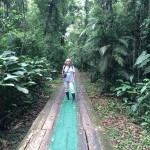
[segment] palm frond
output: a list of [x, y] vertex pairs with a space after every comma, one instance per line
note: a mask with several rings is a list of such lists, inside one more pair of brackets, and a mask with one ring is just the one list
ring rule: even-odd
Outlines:
[[116, 54], [115, 56], [114, 54], [114, 58], [119, 65], [124, 66], [124, 60], [121, 56]]
[[110, 46], [111, 45], [107, 45], [102, 47], [99, 49], [100, 54], [103, 56], [106, 52]]
[[102, 57], [99, 63], [100, 72], [103, 73], [108, 69], [108, 65], [109, 57], [107, 56], [103, 57]]
[[121, 39], [124, 39], [131, 40], [135, 41], [135, 38], [131, 36], [122, 36]]
[[122, 43], [127, 49], [128, 47], [128, 41], [124, 39], [119, 39], [120, 43]]
[[122, 71], [118, 71], [118, 74], [122, 77], [128, 80], [130, 76], [126, 70], [120, 70]]
[[119, 46], [115, 48], [114, 51], [122, 55], [127, 56], [128, 54], [127, 49], [123, 46]]
[[87, 33], [88, 28], [86, 28], [81, 32], [82, 33], [78, 36], [81, 37], [84, 35], [85, 35], [86, 31]]
[[145, 60], [140, 64], [139, 64], [138, 68], [143, 68], [145, 66], [150, 62], [150, 58], [149, 58]]
[[118, 73], [119, 75], [132, 83], [134, 78], [134, 75], [133, 74], [129, 74], [126, 70], [122, 70], [118, 71]]
[[144, 74], [146, 74], [150, 73], [150, 66], [146, 67], [148, 68], [145, 68]]

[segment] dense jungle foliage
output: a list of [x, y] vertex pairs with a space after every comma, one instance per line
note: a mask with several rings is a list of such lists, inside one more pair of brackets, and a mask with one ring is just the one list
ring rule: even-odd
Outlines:
[[83, 70], [89, 72], [91, 76], [91, 82], [96, 83], [99, 89], [100, 93], [104, 94], [108, 96], [117, 96], [122, 102], [129, 110], [129, 116], [135, 118], [134, 122], [143, 126], [149, 130], [150, 128], [150, 59], [150, 2], [147, 0], [94, 0], [96, 1], [89, 0], [85, 0], [83, 7], [81, 6], [77, 13], [76, 22], [68, 28], [70, 34], [67, 36], [68, 44], [71, 48], [70, 57], [75, 61], [77, 66]]
[[71, 19], [67, 19], [66, 15], [69, 9], [71, 10], [73, 6], [63, 6], [63, 1], [39, 0], [30, 1], [28, 0], [0, 0], [0, 130], [9, 129], [11, 125], [15, 118], [21, 117], [20, 113], [22, 114], [28, 110], [32, 104], [38, 102], [38, 97], [42, 94], [42, 89], [47, 81], [52, 79], [58, 74], [63, 63], [66, 57], [65, 42], [64, 36], [66, 27], [69, 25], [72, 20]]
[[100, 93], [109, 96], [116, 96], [129, 110], [129, 116], [134, 118], [134, 122], [143, 126], [150, 131], [150, 43], [150, 0], [60, 0], [0, 0], [0, 130], [9, 129], [12, 120], [28, 109], [31, 104], [35, 102], [47, 80], [51, 80], [60, 70], [66, 57], [70, 57], [75, 65], [79, 70], [88, 71], [91, 77], [91, 82], [96, 83]]

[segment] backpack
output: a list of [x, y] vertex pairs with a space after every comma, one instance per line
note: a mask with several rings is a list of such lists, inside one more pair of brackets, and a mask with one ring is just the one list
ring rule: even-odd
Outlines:
[[[65, 70], [66, 66], [65, 64], [63, 67], [63, 70]], [[75, 67], [71, 65], [69, 68], [72, 67], [72, 69]]]
[[[65, 73], [64, 69], [65, 70], [66, 65], [64, 65], [63, 68], [63, 78], [66, 78], [67, 74], [64, 74]], [[72, 67], [72, 70], [74, 66], [70, 66], [69, 67], [67, 71], [68, 72], [70, 68], [71, 67]]]

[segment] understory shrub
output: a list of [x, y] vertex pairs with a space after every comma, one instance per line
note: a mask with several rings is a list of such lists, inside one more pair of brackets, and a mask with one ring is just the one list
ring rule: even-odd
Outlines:
[[129, 107], [130, 105], [130, 115], [135, 117], [135, 119], [136, 123], [140, 124], [149, 130], [150, 128], [150, 79], [145, 79], [141, 82], [137, 83], [127, 82], [128, 81], [124, 82], [123, 80], [118, 80], [119, 84], [120, 83], [119, 87], [118, 87], [115, 89], [116, 95], [122, 99], [124, 103], [126, 103]]
[[41, 90], [41, 88], [45, 85], [45, 81], [51, 79], [50, 72], [51, 72], [50, 67], [50, 66], [45, 58], [31, 58], [28, 56], [23, 56], [23, 55], [19, 57], [16, 56], [15, 52], [11, 51], [4, 51], [0, 56], [0, 129], [4, 129], [9, 127], [11, 121], [19, 114], [18, 111], [22, 113], [35, 101], [40, 94]]

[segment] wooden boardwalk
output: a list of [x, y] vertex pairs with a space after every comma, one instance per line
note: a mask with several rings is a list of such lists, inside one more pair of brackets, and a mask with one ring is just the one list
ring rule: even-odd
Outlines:
[[[55, 125], [58, 118], [64, 96], [64, 88], [62, 84], [59, 88], [53, 101], [48, 101], [48, 102], [42, 111], [34, 122], [24, 139], [20, 144], [17, 150], [49, 150], [51, 139], [54, 132]], [[98, 139], [97, 134], [91, 121], [88, 109], [88, 107], [85, 100], [85, 94], [84, 96], [85, 91], [83, 86], [81, 84], [78, 77], [77, 78], [76, 82], [77, 88], [77, 99], [76, 110], [76, 114], [77, 134], [76, 132], [77, 138], [77, 149], [80, 150], [101, 150], [100, 142]], [[62, 149], [53, 149], [56, 150], [65, 150], [64, 148]], [[68, 150], [73, 150], [71, 149], [65, 149]], [[60, 139], [61, 141], [61, 136]]]

